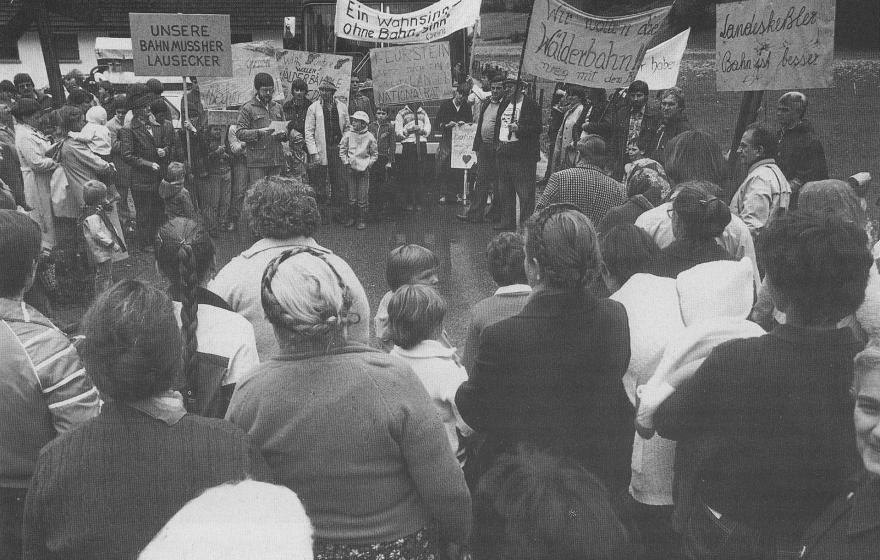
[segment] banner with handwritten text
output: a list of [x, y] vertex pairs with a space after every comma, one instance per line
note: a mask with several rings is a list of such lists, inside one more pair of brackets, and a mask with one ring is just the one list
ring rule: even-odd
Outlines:
[[275, 83], [276, 99], [282, 99], [290, 90], [290, 83], [297, 78], [302, 78], [307, 83], [310, 93], [316, 90], [318, 84], [325, 75], [333, 79], [337, 86], [337, 97], [346, 102], [349, 93], [352, 65], [352, 58], [348, 56], [287, 50], [278, 48], [268, 42], [239, 43], [232, 46], [232, 58], [233, 76], [229, 78], [205, 78], [200, 81], [201, 97], [206, 108], [217, 109], [242, 105], [254, 97], [253, 79], [256, 74], [262, 72], [271, 75]]
[[394, 44], [411, 44], [428, 42], [443, 38], [460, 29], [474, 25], [480, 14], [481, 0], [441, 0], [416, 11], [399, 14], [392, 14], [375, 9], [355, 0], [337, 0], [335, 14], [334, 30], [337, 37], [360, 41]]
[[659, 30], [670, 9], [666, 7], [624, 17], [598, 17], [580, 11], [559, 0], [535, 0], [525, 49], [523, 71], [548, 80], [608, 89], [626, 86], [634, 80], [645, 51], [654, 34]]
[[395, 105], [418, 101], [438, 100], [452, 97], [450, 50], [449, 43], [444, 41], [431, 43], [371, 49], [369, 54], [373, 80], [376, 105]]
[[718, 4], [716, 36], [716, 90], [721, 91], [747, 91], [830, 87], [832, 83], [835, 7], [835, 0], [749, 0], [731, 4]]

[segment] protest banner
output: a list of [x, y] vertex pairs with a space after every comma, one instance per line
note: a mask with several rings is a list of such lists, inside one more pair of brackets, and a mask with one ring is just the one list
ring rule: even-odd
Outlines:
[[134, 73], [139, 76], [196, 76], [200, 77], [233, 76], [231, 46], [230, 16], [213, 14], [130, 13], [130, 25]]
[[282, 99], [289, 90], [291, 82], [298, 77], [304, 79], [309, 86], [310, 91], [317, 90], [317, 85], [324, 76], [330, 76], [338, 86], [338, 97], [346, 101], [349, 92], [352, 63], [351, 57], [338, 55], [285, 50], [266, 42], [239, 43], [232, 46], [232, 58], [233, 76], [229, 78], [211, 78], [200, 80], [202, 102], [206, 108], [222, 108], [241, 105], [252, 99], [255, 93], [253, 87], [254, 76], [261, 71], [272, 76], [276, 87], [276, 99]]
[[285, 93], [289, 93], [292, 81], [298, 78], [305, 80], [310, 92], [316, 91], [319, 83], [325, 76], [331, 78], [338, 88], [336, 97], [344, 102], [348, 101], [353, 63], [353, 59], [349, 56], [289, 50], [283, 50], [276, 53], [276, 63], [281, 83], [281, 88]]
[[237, 122], [239, 112], [232, 110], [206, 110], [206, 121], [209, 126], [214, 125], [227, 126], [238, 123]]
[[448, 42], [437, 42], [433, 43], [371, 49], [370, 60], [373, 78], [376, 105], [397, 105], [411, 102], [444, 99], [452, 96], [450, 52]]
[[450, 165], [454, 169], [471, 169], [477, 161], [477, 155], [472, 149], [477, 130], [477, 125], [472, 123], [461, 125], [452, 128]]
[[832, 73], [835, 10], [835, 0], [748, 0], [743, 2], [717, 5], [716, 52], [716, 91], [758, 91], [768, 89], [786, 89], [831, 87], [833, 78]]
[[417, 11], [400, 14], [386, 13], [367, 6], [355, 0], [337, 0], [336, 6], [334, 30], [337, 37], [360, 41], [365, 41], [395, 44], [408, 44], [423, 43], [443, 38], [460, 29], [474, 25], [480, 14], [481, 0], [442, 0]]
[[590, 87], [606, 88], [625, 87], [635, 79], [644, 53], [653, 36], [660, 28], [670, 9], [665, 7], [637, 14], [619, 17], [597, 17], [578, 10], [559, 0], [536, 0], [531, 17], [528, 35], [524, 48], [522, 71], [552, 81], [559, 81]]
[[685, 51], [690, 32], [690, 27], [674, 37], [646, 51], [636, 79], [646, 82], [650, 90], [662, 90], [676, 86], [681, 62]]

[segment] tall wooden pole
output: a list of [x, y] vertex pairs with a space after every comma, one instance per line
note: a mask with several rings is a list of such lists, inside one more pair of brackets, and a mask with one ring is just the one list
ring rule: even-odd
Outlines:
[[53, 106], [57, 108], [62, 106], [65, 100], [65, 92], [62, 81], [62, 77], [59, 63], [57, 58], [52, 40], [52, 34], [49, 19], [49, 13], [46, 7], [45, 0], [37, 0], [32, 4], [35, 11], [38, 33], [53, 101]]

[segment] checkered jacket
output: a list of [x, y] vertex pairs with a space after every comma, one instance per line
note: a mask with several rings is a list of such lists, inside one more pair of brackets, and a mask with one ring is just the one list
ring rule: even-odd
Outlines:
[[536, 205], [536, 211], [556, 203], [569, 203], [574, 205], [591, 220], [594, 225], [598, 225], [610, 209], [625, 202], [625, 186], [612, 178], [599, 168], [590, 164], [582, 164], [576, 167], [557, 172], [552, 174], [542, 195]]

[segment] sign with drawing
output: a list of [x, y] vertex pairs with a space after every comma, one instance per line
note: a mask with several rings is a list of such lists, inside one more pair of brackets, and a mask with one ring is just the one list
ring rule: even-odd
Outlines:
[[229, 78], [207, 78], [200, 81], [202, 100], [206, 108], [222, 108], [241, 105], [252, 99], [255, 93], [253, 87], [254, 76], [261, 71], [272, 76], [275, 83], [276, 99], [281, 100], [290, 90], [290, 83], [297, 78], [301, 78], [308, 84], [310, 92], [316, 91], [317, 85], [324, 76], [331, 77], [338, 86], [337, 95], [342, 101], [347, 101], [350, 84], [352, 67], [352, 58], [347, 56], [280, 49], [268, 42], [253, 42], [232, 45], [232, 57], [233, 75]]
[[458, 125], [452, 129], [451, 148], [451, 157], [450, 155], [451, 168], [458, 169], [471, 169], [477, 161], [477, 154], [472, 150], [477, 130], [477, 125], [472, 123]]

